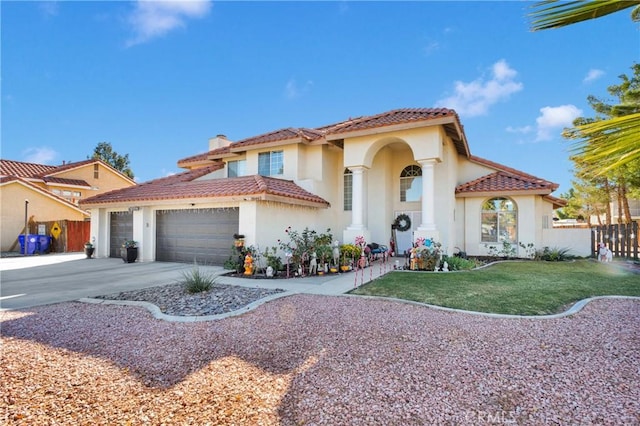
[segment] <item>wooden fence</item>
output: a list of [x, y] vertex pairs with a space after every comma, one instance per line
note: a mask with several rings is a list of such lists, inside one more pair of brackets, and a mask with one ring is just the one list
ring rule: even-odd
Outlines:
[[90, 240], [90, 221], [82, 221], [60, 220], [59, 221], [37, 222], [29, 222], [30, 233], [36, 234], [39, 229], [38, 225], [45, 225], [45, 235], [52, 235], [52, 229], [56, 222], [61, 230], [58, 238], [53, 238], [50, 251], [59, 253], [70, 252], [80, 252], [84, 251], [84, 244]]
[[597, 257], [599, 243], [604, 243], [612, 252], [614, 257], [624, 258], [628, 259], [639, 260], [638, 229], [638, 222], [633, 222], [629, 224], [604, 225], [592, 228], [592, 252], [594, 257]]

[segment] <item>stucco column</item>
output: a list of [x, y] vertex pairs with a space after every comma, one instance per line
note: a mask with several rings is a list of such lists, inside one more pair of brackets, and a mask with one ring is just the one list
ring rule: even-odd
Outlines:
[[365, 229], [364, 222], [364, 208], [365, 202], [364, 179], [364, 171], [367, 169], [361, 165], [356, 167], [349, 167], [349, 169], [352, 173], [352, 222], [348, 229], [351, 230], [361, 230]]
[[436, 159], [418, 160], [422, 170], [422, 198], [421, 202], [422, 212], [422, 222], [418, 229], [421, 231], [431, 231], [436, 230], [435, 217], [435, 186], [434, 175], [435, 177], [434, 167], [436, 163]]

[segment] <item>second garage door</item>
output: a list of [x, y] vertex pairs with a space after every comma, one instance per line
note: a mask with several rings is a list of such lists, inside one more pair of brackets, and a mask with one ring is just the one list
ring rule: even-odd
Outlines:
[[237, 209], [195, 209], [193, 210], [165, 210], [156, 212], [156, 260], [163, 261], [197, 263], [203, 265], [223, 265], [230, 255], [234, 240], [233, 234], [238, 232], [239, 224], [239, 214]]
[[112, 212], [110, 215], [110, 257], [115, 257], [117, 258], [121, 256], [120, 249], [123, 243], [128, 240], [132, 240], [133, 236], [133, 214], [130, 212]]

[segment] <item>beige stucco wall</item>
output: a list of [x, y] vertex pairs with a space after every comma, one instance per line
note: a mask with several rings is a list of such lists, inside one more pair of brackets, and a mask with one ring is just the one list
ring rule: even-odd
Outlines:
[[[118, 173], [98, 162], [98, 178], [94, 178], [94, 164], [90, 164], [64, 171], [55, 175], [56, 177], [63, 178], [85, 180], [91, 187], [91, 189], [82, 188], [84, 189], [73, 188], [72, 190], [81, 192], [81, 198], [86, 198], [98, 195], [112, 190], [136, 185], [129, 180]], [[58, 189], [69, 189], [69, 187], [59, 186]], [[48, 188], [53, 188], [53, 185]]]
[[[27, 216], [37, 222], [60, 220], [65, 220], [81, 221], [88, 217], [80, 211], [64, 204], [48, 196], [30, 188], [18, 182], [13, 182], [0, 186], [0, 215], [1, 251], [8, 251], [16, 240], [24, 227], [25, 199], [29, 200]], [[19, 250], [19, 246], [15, 246], [14, 250]]]

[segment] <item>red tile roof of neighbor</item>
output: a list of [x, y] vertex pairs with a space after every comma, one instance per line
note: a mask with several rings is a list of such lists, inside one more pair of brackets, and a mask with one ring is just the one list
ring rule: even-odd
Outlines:
[[246, 197], [258, 198], [268, 200], [286, 198], [306, 202], [320, 206], [328, 207], [329, 203], [320, 197], [308, 192], [291, 181], [257, 175], [232, 178], [209, 179], [197, 180], [199, 178], [224, 166], [220, 164], [196, 169], [171, 176], [150, 181], [139, 185], [110, 192], [79, 201], [83, 207], [104, 204], [157, 201], [171, 199], [223, 198]]
[[119, 172], [105, 162], [99, 159], [91, 159], [75, 162], [71, 162], [58, 166], [54, 166], [16, 161], [0, 159], [0, 175], [7, 176], [15, 176], [32, 180], [40, 180], [45, 182], [89, 187], [90, 185], [84, 180], [62, 178], [54, 176], [62, 172], [94, 163], [98, 163], [120, 174], [127, 180], [133, 181], [123, 174]]
[[[463, 128], [455, 111], [450, 109], [442, 108], [408, 108], [393, 110], [370, 116], [362, 116], [323, 126], [314, 129], [310, 128], [286, 128], [248, 138], [231, 144], [230, 146], [184, 158], [178, 161], [178, 166], [187, 167], [192, 164], [218, 157], [223, 154], [236, 151], [242, 151], [245, 147], [278, 142], [292, 141], [297, 139], [310, 142], [329, 136], [337, 136], [349, 132], [380, 128], [393, 125], [412, 123], [417, 123], [440, 118], [448, 117], [454, 120], [461, 132]], [[463, 134], [460, 140], [454, 141], [458, 151], [468, 154], [468, 148]]]
[[25, 178], [31, 178], [52, 172], [57, 169], [58, 166], [54, 166], [31, 163], [9, 160], [0, 159], [0, 175], [7, 176], [15, 176]]

